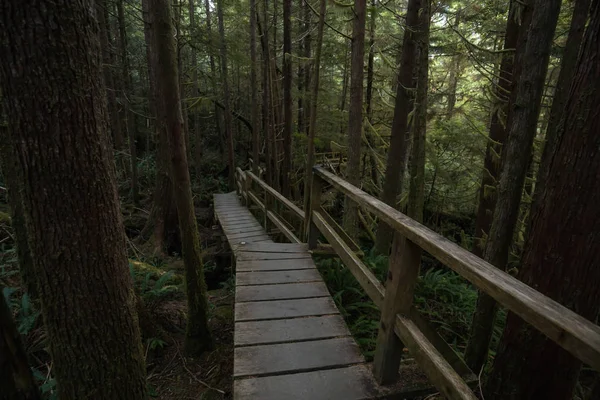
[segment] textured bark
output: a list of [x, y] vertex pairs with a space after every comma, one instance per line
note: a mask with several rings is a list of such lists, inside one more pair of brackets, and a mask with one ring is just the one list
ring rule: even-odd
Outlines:
[[417, 89], [416, 98], [416, 111], [411, 153], [410, 176], [409, 194], [407, 212], [408, 216], [420, 222], [423, 222], [424, 198], [425, 151], [426, 131], [427, 125], [429, 56], [430, 12], [430, 0], [423, 0], [420, 16], [420, 29], [418, 33], [418, 60], [419, 60]]
[[[345, 128], [345, 119], [344, 113], [346, 108], [347, 100], [347, 95], [349, 79], [349, 65], [348, 58], [349, 53], [347, 49], [344, 56], [343, 73], [342, 88], [342, 92], [340, 102], [340, 113], [341, 117], [340, 128], [340, 135], [343, 135]], [[349, 48], [351, 48], [351, 43], [349, 43]]]
[[182, 251], [186, 277], [185, 282], [188, 305], [188, 316], [185, 345], [186, 352], [191, 355], [197, 355], [212, 347], [212, 342], [208, 326], [208, 307], [198, 232], [192, 196], [186, 151], [180, 100], [176, 44], [172, 35], [172, 14], [169, 0], [151, 0], [150, 7], [155, 19], [154, 31], [156, 50], [158, 61], [157, 75], [162, 94], [164, 119], [166, 123], [171, 170], [174, 180], [174, 196], [177, 207], [182, 245]]
[[221, 74], [221, 78], [223, 87], [223, 95], [225, 110], [225, 131], [227, 143], [229, 173], [228, 178], [230, 189], [234, 189], [235, 185], [235, 179], [234, 141], [232, 127], [232, 118], [231, 109], [230, 92], [228, 80], [227, 55], [227, 49], [225, 37], [223, 17], [223, 0], [217, 0], [217, 6], [218, 22], [220, 41]]
[[137, 127], [135, 121], [135, 115], [132, 111], [130, 101], [134, 94], [127, 51], [127, 38], [125, 22], [123, 0], [118, 0], [117, 5], [121, 51], [122, 81], [124, 85], [124, 92], [123, 101], [125, 110], [124, 114], [126, 119], [126, 125], [128, 133], [130, 158], [131, 198], [135, 206], [139, 201], [138, 173], [137, 162], [137, 150], [136, 145]]
[[[369, 126], [365, 127], [367, 140], [368, 140], [370, 145], [374, 150], [376, 147], [375, 140], [371, 131], [371, 127], [373, 123], [372, 97], [373, 89], [375, 41], [375, 29], [376, 7], [376, 0], [371, 0], [371, 5], [369, 25], [369, 47], [367, 67], [366, 107], [367, 120]], [[369, 159], [371, 179], [376, 188], [379, 186], [379, 176], [377, 168], [376, 155], [369, 151]]]
[[[447, 101], [446, 110], [446, 118], [449, 119], [453, 118], [456, 102], [456, 94], [459, 77], [460, 66], [461, 64], [462, 54], [459, 53], [458, 47], [455, 51], [456, 53], [452, 58], [450, 67], [449, 78]], [[458, 30], [460, 24], [461, 16], [461, 12], [460, 10], [456, 13], [453, 25], [454, 30]], [[507, 28], [506, 36], [510, 35]]]
[[283, 43], [283, 98], [284, 117], [283, 142], [283, 158], [281, 171], [282, 179], [282, 194], [289, 198], [291, 193], [291, 189], [290, 176], [292, 164], [292, 155], [291, 151], [292, 141], [292, 69], [291, 22], [291, 0], [283, 0], [283, 34], [284, 38]]
[[[211, 18], [210, 4], [209, 0], [205, 0], [204, 4], [206, 13], [206, 25], [207, 35], [211, 43], [212, 41], [212, 23]], [[215, 128], [220, 139], [220, 143], [224, 142], [223, 141], [223, 136], [221, 126], [221, 112], [219, 108], [215, 102], [214, 108], [215, 124]], [[212, 51], [209, 51], [209, 61], [211, 76], [216, 77], [216, 69], [214, 57]], [[216, 96], [217, 88], [216, 79], [212, 79], [213, 87], [213, 91]], [[222, 157], [224, 155], [224, 146], [221, 146]]]
[[[538, 198], [545, 186], [551, 157], [554, 152], [554, 148], [557, 144], [557, 132], [560, 121], [563, 115], [564, 107], [569, 94], [569, 90], [572, 82], [578, 56], [587, 20], [589, 13], [591, 0], [576, 0], [575, 3], [568, 36], [562, 58], [560, 70], [549, 116], [548, 127], [546, 131], [545, 144], [540, 165], [533, 198], [532, 208], [537, 206]], [[536, 210], [532, 209], [532, 214]]]
[[256, 23], [257, 17], [256, 4], [256, 0], [250, 0], [250, 36], [251, 72], [250, 78], [251, 80], [251, 95], [252, 143], [253, 173], [258, 176], [260, 163], [259, 156], [259, 113], [257, 79], [257, 75], [256, 71], [257, 67], [256, 42]]
[[14, 0], [3, 2], [0, 8], [0, 80], [8, 105], [9, 124], [20, 171], [23, 175], [23, 203], [40, 295], [41, 306], [60, 399], [145, 399], [147, 395], [144, 360], [135, 308], [135, 298], [128, 266], [125, 238], [107, 129], [98, 26], [91, 1], [47, 1], [41, 9], [37, 1]]
[[33, 298], [38, 298], [37, 282], [33, 268], [33, 261], [30, 248], [23, 207], [22, 192], [19, 184], [22, 180], [13, 148], [9, 144], [11, 141], [8, 127], [0, 125], [0, 166], [8, 191], [8, 198], [11, 215], [11, 224], [14, 234], [20, 275], [23, 283], [26, 288], [29, 295]]
[[[325, 17], [326, 13], [326, 0], [320, 0], [319, 17], [317, 39], [314, 64], [313, 80], [311, 89], [309, 130], [308, 145], [307, 164], [305, 169], [306, 173], [306, 179], [303, 202], [305, 210], [308, 213], [313, 176], [312, 171], [315, 156], [314, 139], [316, 135], [316, 124], [318, 97], [320, 74], [320, 66], [323, 38]], [[305, 222], [304, 232], [308, 235], [308, 217]]]
[[30, 368], [28, 364], [27, 355], [23, 347], [22, 342], [10, 309], [3, 294], [4, 287], [0, 283], [0, 386], [2, 390], [0, 398], [4, 400], [37, 400], [41, 398]]
[[145, 36], [148, 58], [148, 68], [151, 73], [150, 80], [153, 83], [149, 86], [154, 89], [153, 96], [156, 115], [156, 133], [158, 140], [156, 151], [156, 181], [153, 196], [153, 201], [149, 216], [140, 234], [140, 239], [147, 242], [154, 254], [163, 254], [168, 247], [178, 240], [177, 212], [173, 200], [173, 184], [169, 169], [168, 138], [164, 119], [163, 102], [159, 101], [162, 97], [157, 78], [158, 61], [154, 42], [155, 36], [153, 31], [155, 22], [154, 16], [149, 10], [150, 0], [143, 0], [142, 5], [145, 12]]
[[148, 11], [148, 0], [142, 0], [142, 11], [144, 26], [144, 39], [146, 47], [146, 59], [148, 75], [148, 112], [151, 117], [147, 120], [149, 128], [146, 140], [146, 151], [150, 151], [150, 143], [152, 142], [153, 136], [157, 136], [158, 128], [157, 114], [156, 87], [155, 69], [154, 67], [156, 63], [154, 59], [155, 55], [150, 44], [152, 41], [151, 23], [152, 19]]
[[[191, 160], [195, 168], [196, 178], [198, 181], [201, 174], [200, 165], [200, 161], [202, 157], [201, 115], [200, 112], [200, 107], [196, 107], [193, 111], [193, 125], [195, 149], [194, 158]], [[192, 45], [190, 53], [192, 73], [193, 95], [194, 98], [201, 97], [198, 74], [198, 67], [196, 47]], [[195, 0], [189, 0], [189, 23], [190, 35], [193, 41], [197, 40], [195, 35], [197, 35], [195, 17]], [[191, 140], [191, 132], [189, 135], [188, 142]], [[188, 154], [190, 154], [191, 149], [188, 149]]]
[[[397, 196], [402, 192], [402, 180], [404, 175], [408, 143], [408, 116], [411, 110], [411, 100], [414, 90], [413, 72], [415, 64], [416, 54], [415, 50], [416, 34], [419, 28], [419, 10], [421, 6], [421, 0], [409, 0], [407, 12], [405, 34], [404, 34], [395, 103], [390, 142], [386, 165], [386, 169], [381, 200], [392, 207], [397, 208]], [[381, 220], [378, 225], [374, 250], [379, 254], [389, 254], [393, 233], [390, 227]]]
[[[354, 15], [352, 40], [351, 63], [350, 96], [348, 136], [348, 158], [346, 170], [346, 178], [348, 182], [358, 187], [361, 187], [360, 176], [360, 168], [362, 129], [363, 119], [362, 121], [364, 66], [364, 50], [366, 15], [366, 0], [354, 0]], [[358, 210], [357, 204], [350, 200], [346, 197], [345, 202], [343, 224], [345, 230], [351, 238], [357, 239], [359, 231]]]
[[[600, 305], [597, 300], [600, 286], [600, 260], [597, 256], [597, 250], [600, 245], [600, 235], [596, 223], [600, 218], [600, 188], [597, 184], [600, 159], [597, 153], [600, 146], [600, 63], [600, 1], [594, 0], [590, 21], [583, 44], [572, 85], [565, 103], [564, 116], [557, 130], [557, 144], [551, 157], [547, 184], [540, 196], [540, 202], [533, 219], [531, 233], [526, 244], [519, 273], [519, 279], [591, 321], [595, 321], [600, 311]], [[508, 317], [507, 323], [486, 389], [486, 399], [541, 399], [566, 400], [572, 398], [581, 364], [576, 358], [512, 313]]]
[[[271, 71], [269, 41], [268, 33], [261, 29], [260, 23], [258, 26], [261, 39], [262, 55], [262, 79], [263, 91], [262, 114], [262, 123], [265, 136], [266, 148], [265, 156], [266, 160], [266, 173], [267, 183], [274, 187], [277, 179], [275, 158], [276, 160], [275, 137], [274, 128], [272, 124], [273, 119], [271, 115], [274, 109], [272, 100], [271, 91], [272, 86], [270, 81]], [[263, 26], [267, 27], [268, 21], [268, 0], [264, 0], [263, 4], [262, 15]]]
[[[509, 251], [518, 217], [521, 196], [535, 135], [552, 42], [561, 5], [560, 0], [535, 0], [532, 17], [520, 66], [521, 71], [517, 80], [508, 122], [508, 138], [503, 148], [502, 161], [502, 170], [498, 184], [496, 206], [483, 257], [487, 261], [501, 269], [505, 269], [508, 261]], [[487, 294], [480, 292], [476, 309], [473, 318], [470, 342], [467, 349], [467, 359], [476, 373], [485, 363], [497, 309], [496, 302]]]

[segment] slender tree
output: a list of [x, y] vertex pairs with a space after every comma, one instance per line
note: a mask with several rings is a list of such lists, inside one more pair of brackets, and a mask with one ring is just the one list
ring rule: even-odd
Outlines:
[[291, 6], [292, 0], [283, 0], [283, 34], [284, 38], [283, 43], [283, 93], [284, 97], [283, 104], [284, 111], [283, 150], [283, 160], [281, 172], [282, 176], [282, 193], [289, 198], [291, 193], [291, 177], [292, 155], [291, 151], [292, 147], [292, 68], [291, 23]]
[[169, 0], [151, 0], [150, 10], [154, 16], [154, 32], [156, 51], [158, 62], [157, 76], [162, 95], [163, 110], [167, 133], [172, 175], [174, 180], [174, 195], [178, 213], [186, 280], [185, 282], [188, 304], [188, 317], [185, 346], [187, 353], [193, 355], [197, 355], [212, 347], [212, 342], [208, 325], [208, 307], [201, 253], [199, 247], [199, 237], [192, 196], [186, 151], [180, 99], [176, 44], [173, 37], [172, 13]]
[[[509, 250], [517, 220], [521, 196], [536, 131], [550, 52], [561, 4], [561, 0], [535, 0], [534, 7], [522, 60], [521, 72], [515, 88], [515, 98], [508, 122], [508, 139], [503, 149], [503, 166], [498, 185], [498, 195], [492, 223], [484, 252], [483, 258], [498, 268], [505, 269], [508, 261]], [[495, 299], [480, 291], [477, 307], [473, 317], [472, 328], [471, 346], [475, 347], [474, 356], [484, 364], [492, 332], [497, 309]]]
[[121, 216], [107, 129], [99, 35], [95, 9], [89, 0], [45, 2], [42, 8], [37, 1], [11, 0], [0, 4], [0, 84], [6, 97], [8, 122], [22, 180], [22, 197], [49, 348], [53, 362], [53, 373], [57, 381], [58, 395], [60, 399], [146, 399], [147, 395], [144, 359], [135, 307], [135, 300], [126, 252], [125, 233]]
[[220, 43], [221, 73], [221, 77], [223, 88], [223, 95], [225, 111], [225, 128], [228, 153], [229, 185], [232, 190], [235, 185], [234, 176], [235, 178], [234, 141], [232, 127], [232, 120], [230, 94], [228, 79], [227, 58], [227, 49], [224, 26], [223, 15], [223, 0], [218, 0], [217, 3], [218, 27], [219, 27]]
[[[391, 133], [390, 145], [387, 158], [386, 169], [381, 198], [385, 203], [396, 208], [397, 204], [397, 196], [401, 192], [406, 160], [407, 148], [407, 142], [408, 116], [411, 110], [411, 100], [414, 90], [413, 72], [416, 58], [416, 35], [419, 28], [419, 11], [421, 7], [421, 0], [409, 0], [406, 17], [406, 26], [403, 41], [400, 68], [398, 74], [398, 80]], [[380, 221], [377, 228], [377, 235], [374, 249], [379, 254], [388, 255], [393, 234], [391, 229], [385, 222]]]
[[[205, 0], [204, 4], [205, 8], [206, 16], [206, 27], [207, 35], [209, 39], [209, 45], [214, 45], [212, 30], [212, 20], [211, 5], [209, 0]], [[221, 112], [216, 102], [215, 101], [214, 108], [214, 114], [215, 126], [219, 139], [219, 143], [223, 143], [224, 139], [221, 127]], [[211, 48], [209, 52], [209, 63], [211, 75], [213, 77], [212, 82], [212, 88], [214, 93], [217, 93], [217, 84], [216, 73], [215, 58], [213, 54], [212, 47], [214, 46], [210, 46]], [[225, 146], [221, 145], [222, 156], [224, 156]]]
[[[540, 203], [533, 218], [531, 233], [528, 237], [518, 275], [519, 279], [591, 321], [595, 321], [600, 311], [600, 305], [597, 300], [600, 286], [600, 260], [597, 256], [597, 250], [600, 245], [600, 236], [596, 223], [600, 218], [600, 189], [597, 184], [600, 161], [597, 150], [600, 146], [600, 62], [600, 1], [593, 0], [591, 18], [585, 36], [569, 94], [565, 101], [563, 118], [556, 131], [557, 139], [547, 173], [547, 184], [540, 196]], [[486, 399], [572, 399], [581, 364], [579, 360], [515, 315], [510, 312], [486, 389]]]
[[256, 23], [257, 17], [256, 0], [250, 0], [250, 38], [251, 72], [250, 76], [251, 90], [252, 136], [252, 145], [253, 171], [255, 175], [259, 176], [259, 167], [260, 163], [259, 156], [259, 111], [257, 87], [257, 75], [256, 70], [257, 66], [256, 43]]
[[[348, 158], [346, 172], [346, 179], [352, 184], [356, 186], [360, 186], [360, 170], [362, 127], [364, 62], [364, 50], [366, 15], [366, 0], [354, 0], [354, 12], [352, 42], [351, 61], [350, 100], [348, 130]], [[358, 236], [358, 208], [356, 203], [346, 198], [343, 223], [345, 231], [355, 240]]]

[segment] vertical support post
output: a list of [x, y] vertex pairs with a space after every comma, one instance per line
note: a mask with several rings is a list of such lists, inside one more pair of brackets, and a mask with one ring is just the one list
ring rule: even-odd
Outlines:
[[243, 173], [242, 178], [242, 200], [245, 206], [248, 208], [250, 204], [248, 192], [249, 192], [249, 183], [250, 179], [249, 174], [245, 173]]
[[373, 365], [375, 378], [382, 385], [394, 382], [397, 377], [401, 359], [403, 345], [395, 333], [394, 329], [397, 314], [409, 315], [413, 300], [414, 289], [418, 276], [422, 251], [420, 247], [396, 232], [395, 232], [386, 283], [385, 299], [381, 311], [381, 317]]
[[235, 189], [237, 196], [240, 197], [241, 195], [241, 194], [238, 183], [239, 182], [241, 181], [241, 178], [237, 170], [234, 173]]
[[313, 170], [312, 175], [312, 179], [309, 208], [305, 214], [305, 218], [307, 219], [304, 224], [307, 235], [307, 241], [309, 249], [311, 250], [316, 248], [318, 243], [319, 231], [313, 220], [314, 212], [320, 208], [323, 183], [322, 179], [319, 176], [315, 175]]
[[263, 200], [264, 210], [263, 208], [264, 216], [264, 225], [263, 223], [264, 228], [268, 235], [269, 230], [268, 225], [269, 218], [268, 220], [268, 212], [270, 208], [269, 201], [269, 195], [268, 191], [264, 188], [264, 196]]

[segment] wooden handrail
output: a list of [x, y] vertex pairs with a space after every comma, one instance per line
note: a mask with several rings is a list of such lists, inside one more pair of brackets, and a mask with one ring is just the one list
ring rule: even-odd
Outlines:
[[291, 211], [299, 218], [303, 220], [305, 218], [305, 214], [303, 210], [302, 210], [292, 202], [278, 192], [250, 171], [246, 171], [246, 176], [248, 176], [261, 187], [277, 200], [287, 207]]
[[360, 206], [377, 216], [396, 231], [485, 292], [578, 358], [600, 371], [600, 327], [492, 265], [412, 219], [333, 174], [320, 167], [315, 167], [313, 171], [315, 175], [346, 195]]

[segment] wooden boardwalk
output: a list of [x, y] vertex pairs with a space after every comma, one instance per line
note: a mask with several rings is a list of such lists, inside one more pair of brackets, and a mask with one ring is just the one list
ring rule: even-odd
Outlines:
[[376, 398], [381, 394], [367, 365], [327, 289], [305, 244], [282, 244], [273, 242], [247, 208], [241, 205], [235, 193], [214, 195], [215, 211], [236, 258], [236, 272], [234, 382], [234, 399], [256, 399], [269, 400], [290, 399], [333, 400], [337, 399], [352, 400]]

